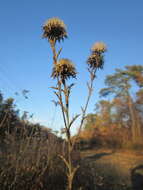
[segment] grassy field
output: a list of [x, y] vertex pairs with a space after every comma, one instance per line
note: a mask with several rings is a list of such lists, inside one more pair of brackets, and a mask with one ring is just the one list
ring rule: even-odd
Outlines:
[[143, 151], [126, 151], [120, 150], [116, 151], [110, 150], [101, 149], [99, 150], [89, 150], [81, 152], [82, 160], [83, 165], [88, 165], [93, 176], [95, 176], [95, 183], [98, 188], [102, 190], [123, 189], [143, 190]]

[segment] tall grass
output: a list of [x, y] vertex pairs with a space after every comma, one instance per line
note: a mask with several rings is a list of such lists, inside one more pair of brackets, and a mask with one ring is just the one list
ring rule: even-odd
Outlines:
[[[6, 130], [2, 146], [3, 146], [3, 150], [1, 150], [0, 161], [0, 189], [4, 190], [7, 189], [26, 189], [24, 190], [43, 188], [46, 183], [46, 189], [49, 185], [50, 190], [55, 182], [58, 184], [63, 182], [64, 178], [62, 175], [65, 171], [65, 167], [58, 158], [57, 155], [63, 153], [62, 146], [63, 142], [51, 133], [45, 130], [41, 131], [33, 134], [34, 133], [29, 134], [24, 130], [20, 130], [20, 133], [17, 134], [16, 131], [10, 133]], [[60, 177], [63, 177], [59, 181]]]

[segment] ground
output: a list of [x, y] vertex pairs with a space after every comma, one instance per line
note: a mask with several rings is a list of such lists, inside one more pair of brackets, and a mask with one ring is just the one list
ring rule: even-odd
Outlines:
[[[96, 173], [98, 180], [99, 186], [101, 187], [105, 185], [107, 188], [108, 184], [110, 187], [114, 185], [114, 187], [110, 189], [128, 189], [139, 190], [143, 190], [143, 150], [137, 151], [117, 150], [101, 149], [95, 150], [89, 150], [83, 151], [81, 152], [82, 162], [88, 164], [92, 171], [92, 173]], [[100, 188], [103, 189], [105, 188]]]

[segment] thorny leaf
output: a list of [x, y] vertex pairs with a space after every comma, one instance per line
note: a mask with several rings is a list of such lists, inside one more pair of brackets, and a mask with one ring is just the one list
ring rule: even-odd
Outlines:
[[60, 98], [60, 97], [58, 93], [56, 92], [54, 92], [55, 94], [58, 98], [59, 100]]
[[56, 107], [60, 104], [59, 101], [52, 100], [52, 101]]
[[69, 89], [70, 89], [76, 84], [73, 83], [69, 85], [68, 88]]
[[62, 49], [61, 47], [56, 56], [56, 58], [57, 60], [59, 56], [62, 50]]
[[55, 90], [59, 90], [59, 88], [55, 87], [49, 87]]

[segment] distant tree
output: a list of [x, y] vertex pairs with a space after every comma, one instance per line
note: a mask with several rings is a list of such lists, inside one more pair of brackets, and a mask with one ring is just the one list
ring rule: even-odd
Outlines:
[[85, 119], [84, 129], [88, 129], [86, 130], [90, 129], [88, 130], [92, 129], [96, 121], [96, 115], [91, 113], [87, 115]]
[[105, 82], [105, 83], [107, 87], [100, 90], [100, 95], [103, 97], [105, 97], [109, 95], [114, 95], [114, 97], [119, 99], [121, 98], [128, 106], [129, 111], [129, 115], [131, 122], [132, 140], [135, 142], [140, 136], [140, 122], [138, 118], [138, 114], [136, 110], [135, 104], [135, 100], [133, 99], [131, 95], [130, 90], [132, 86], [132, 81], [135, 81], [138, 86], [141, 87], [142, 87], [143, 68], [143, 66], [137, 65], [133, 65], [135, 66], [126, 66], [125, 70], [117, 69], [116, 70], [115, 74], [107, 76]]

